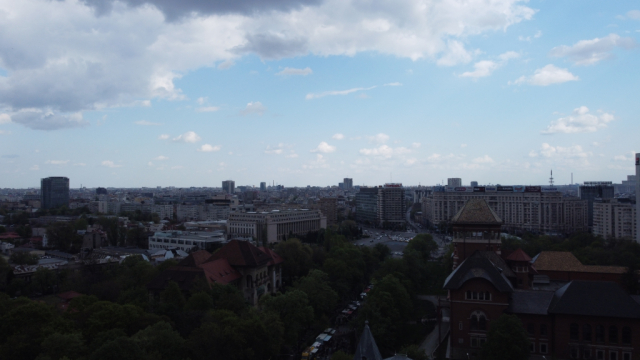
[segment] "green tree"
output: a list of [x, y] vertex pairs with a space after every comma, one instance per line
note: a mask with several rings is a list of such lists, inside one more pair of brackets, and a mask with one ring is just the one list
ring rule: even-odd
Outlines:
[[209, 310], [214, 308], [214, 303], [211, 295], [205, 292], [199, 292], [192, 295], [187, 301], [185, 306], [185, 310], [205, 312]]
[[270, 311], [278, 315], [279, 317], [286, 326], [284, 336], [286, 343], [297, 347], [300, 333], [308, 327], [314, 320], [313, 308], [309, 304], [308, 296], [303, 291], [297, 290], [293, 290], [286, 293], [274, 296], [268, 295], [261, 298], [261, 305], [266, 311]]
[[70, 333], [68, 334], [54, 333], [45, 338], [41, 345], [43, 351], [41, 355], [47, 356], [51, 359], [60, 359], [64, 357], [67, 357], [71, 359], [76, 359], [84, 353], [85, 349], [84, 340], [81, 333]]
[[21, 252], [14, 252], [10, 257], [10, 262], [17, 265], [34, 265], [38, 263], [39, 257], [35, 255], [29, 254], [30, 253], [19, 251]]
[[416, 251], [421, 257], [424, 261], [428, 261], [430, 258], [433, 251], [437, 250], [438, 247], [436, 242], [435, 242], [430, 234], [417, 234], [414, 238], [410, 240], [405, 249], [405, 251]]
[[163, 312], [168, 313], [177, 312], [182, 311], [186, 303], [185, 298], [177, 283], [171, 280], [160, 296], [162, 303]]
[[294, 288], [303, 292], [306, 294], [310, 305], [314, 309], [315, 317], [318, 318], [323, 315], [330, 316], [336, 305], [339, 298], [337, 293], [331, 288], [328, 276], [327, 274], [319, 270], [311, 270], [308, 275], [298, 280], [294, 286]]
[[169, 323], [163, 321], [157, 323], [142, 330], [135, 334], [132, 339], [145, 354], [145, 358], [149, 360], [180, 360], [185, 358], [185, 340], [175, 331], [174, 331]]
[[496, 320], [491, 323], [487, 337], [487, 341], [482, 348], [482, 358], [488, 360], [525, 360], [529, 358], [530, 350], [530, 341], [520, 319], [514, 315], [503, 314]]
[[338, 351], [333, 353], [331, 357], [331, 360], [351, 360], [353, 359], [353, 355], [346, 354], [346, 353], [341, 350]]
[[421, 349], [418, 345], [411, 345], [403, 347], [400, 353], [404, 354], [409, 358], [413, 360], [428, 360], [429, 358], [425, 352], [425, 351]]
[[57, 284], [57, 276], [51, 269], [39, 267], [36, 271], [33, 276], [33, 281], [32, 279], [33, 284], [42, 294], [46, 294], [52, 292], [54, 288]]
[[51, 306], [25, 299], [20, 301], [18, 306], [0, 316], [0, 358], [5, 359], [34, 359], [41, 351], [41, 345], [44, 339], [49, 335], [57, 331], [59, 327], [63, 327], [62, 319], [58, 315]]
[[135, 246], [139, 248], [146, 248], [148, 245], [148, 238], [144, 229], [140, 227], [136, 227], [127, 231], [126, 236], [126, 244], [129, 246]]
[[[5, 256], [0, 256], [0, 291], [5, 290], [7, 286], [9, 279], [9, 275], [11, 274], [12, 270], [11, 266], [8, 263], [4, 257]], [[3, 312], [1, 311], [0, 311], [1, 314]]]
[[295, 238], [291, 238], [286, 241], [281, 242], [276, 245], [275, 251], [284, 259], [283, 268], [283, 274], [285, 278], [287, 278], [289, 283], [293, 283], [294, 280], [307, 274], [312, 265], [311, 257], [312, 251], [309, 245], [304, 244]]
[[65, 222], [57, 222], [47, 226], [47, 233], [50, 245], [56, 249], [61, 251], [75, 253], [79, 251], [83, 240], [82, 236], [78, 235], [72, 224]]
[[114, 340], [108, 341], [98, 348], [90, 357], [91, 360], [138, 360], [144, 358], [144, 353], [137, 343], [132, 339], [121, 337]]

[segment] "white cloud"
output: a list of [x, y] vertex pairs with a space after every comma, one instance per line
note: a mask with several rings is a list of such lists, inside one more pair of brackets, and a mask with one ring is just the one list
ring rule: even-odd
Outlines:
[[[49, 108], [44, 109], [26, 108], [15, 113], [11, 116], [12, 122], [20, 124], [32, 129], [39, 130], [53, 130], [69, 128], [83, 127], [89, 125], [88, 121], [84, 120], [81, 112], [65, 113], [57, 112]], [[2, 78], [0, 78], [0, 95], [2, 92]]]
[[48, 164], [57, 165], [65, 165], [70, 162], [68, 161], [70, 160], [48, 160], [44, 163]]
[[0, 114], [0, 124], [10, 123], [11, 122], [11, 118], [9, 114], [3, 113], [4, 114]]
[[284, 67], [286, 68], [281, 71], [275, 74], [278, 75], [300, 75], [305, 76], [313, 73], [312, 69], [308, 67], [307, 67], [303, 69]]
[[207, 101], [208, 98], [206, 97], [200, 97], [197, 99], [197, 103], [200, 105], [204, 105]]
[[490, 157], [487, 155], [482, 156], [484, 157], [479, 157], [472, 160], [474, 163], [481, 164], [485, 164], [494, 163], [494, 160]]
[[571, 46], [563, 45], [552, 49], [549, 55], [553, 57], [566, 57], [576, 65], [592, 65], [602, 60], [612, 57], [611, 52], [617, 47], [628, 49], [637, 46], [635, 41], [632, 37], [623, 38], [616, 34], [611, 34], [602, 38], [596, 38], [589, 40], [581, 40]]
[[151, 122], [145, 120], [142, 120], [134, 122], [135, 124], [145, 126], [158, 126], [162, 125], [161, 123], [157, 123]]
[[584, 158], [588, 157], [589, 153], [584, 151], [581, 146], [575, 145], [567, 147], [557, 146], [553, 146], [547, 143], [543, 143], [540, 149], [537, 153], [532, 151], [530, 154], [531, 157], [537, 157], [539, 153], [539, 155], [545, 158], [553, 158], [557, 157], [564, 158]]
[[34, 166], [30, 167], [30, 170], [36, 171], [39, 170], [39, 166], [37, 165], [32, 165]]
[[390, 137], [386, 134], [382, 133], [380, 133], [374, 136], [368, 136], [369, 141], [375, 143], [382, 144], [388, 141]]
[[184, 167], [180, 165], [177, 165], [170, 168], [173, 170], [181, 169]]
[[209, 2], [172, 2], [151, 0], [87, 1], [3, 0], [0, 4], [0, 13], [10, 14], [0, 23], [0, 31], [7, 40], [0, 45], [4, 68], [8, 74], [0, 80], [0, 106], [19, 111], [30, 108], [54, 112], [59, 118], [43, 118], [37, 123], [23, 123], [41, 128], [55, 129], [79, 124], [64, 120], [74, 113], [117, 106], [135, 106], [150, 104], [149, 99], [181, 100], [185, 98], [175, 82], [183, 74], [213, 64], [226, 69], [236, 59], [247, 54], [255, 54], [263, 59], [276, 59], [314, 54], [320, 56], [352, 56], [366, 51], [412, 59], [436, 59], [441, 66], [470, 61], [471, 56], [461, 43], [470, 37], [491, 33], [532, 18], [535, 11], [519, 0], [470, 1], [461, 6], [458, 1], [439, 1], [425, 6], [422, 0], [401, 0], [394, 2], [348, 0], [257, 2], [253, 1]]
[[363, 88], [361, 87], [357, 88], [353, 88], [345, 90], [339, 90], [327, 91], [319, 93], [308, 93], [305, 98], [308, 100], [313, 99], [321, 98], [326, 96], [343, 95], [347, 95], [356, 92], [370, 90], [376, 88], [376, 86], [371, 86], [373, 87]]
[[542, 68], [535, 71], [533, 75], [528, 77], [523, 76], [513, 82], [516, 84], [528, 83], [529, 84], [539, 86], [545, 86], [562, 83], [570, 81], [576, 81], [580, 78], [571, 73], [566, 69], [558, 68], [551, 64], [549, 64]]
[[[532, 37], [531, 36], [523, 37], [525, 36], [520, 36], [518, 37], [519, 41], [526, 41], [530, 42], [532, 39]], [[533, 36], [533, 38], [540, 38], [542, 35], [542, 31], [538, 30]]]
[[461, 148], [465, 148], [469, 145], [463, 143], [463, 144], [460, 145]]
[[419, 148], [421, 145], [421, 143], [417, 142], [413, 142], [415, 143], [412, 143], [411, 147], [415, 149]]
[[332, 146], [325, 142], [321, 142], [317, 147], [317, 148], [311, 150], [310, 152], [330, 153], [334, 152], [336, 150], [336, 146]]
[[86, 164], [84, 163], [74, 163], [73, 166], [86, 166]]
[[477, 78], [489, 76], [494, 71], [502, 66], [512, 59], [518, 58], [521, 55], [518, 53], [513, 51], [509, 51], [499, 55], [498, 57], [498, 61], [485, 60], [474, 63], [474, 71], [466, 72], [462, 73], [459, 77], [464, 77]]
[[113, 168], [118, 168], [123, 166], [121, 165], [115, 164], [113, 161], [109, 160], [105, 160], [104, 162], [103, 160], [101, 164], [106, 167]]
[[376, 156], [384, 158], [390, 158], [397, 155], [401, 155], [410, 153], [411, 151], [410, 149], [403, 147], [392, 148], [387, 145], [382, 145], [376, 148], [364, 148], [359, 150], [360, 154], [368, 156]]
[[618, 155], [614, 156], [613, 160], [616, 161], [620, 161], [632, 163], [635, 159], [635, 153], [634, 151], [630, 151], [628, 154], [628, 156], [624, 155]]
[[402, 86], [402, 83], [398, 82], [391, 82], [393, 83], [389, 83], [382, 85], [385, 86], [389, 86], [393, 87], [398, 86]]
[[589, 109], [585, 106], [574, 109], [573, 114], [569, 116], [559, 118], [551, 123], [546, 130], [542, 131], [543, 134], [566, 133], [579, 133], [594, 132], [602, 128], [606, 128], [608, 123], [615, 119], [612, 114], [601, 112], [597, 115], [589, 113]]
[[245, 109], [240, 112], [241, 115], [245, 115], [256, 114], [262, 116], [267, 109], [266, 107], [261, 104], [261, 102], [250, 102], [246, 105]]
[[0, 135], [8, 135], [12, 133], [9, 131], [4, 130], [0, 130]]
[[193, 131], [189, 131], [172, 139], [172, 141], [176, 142], [195, 143], [201, 140], [201, 137], [194, 132]]
[[153, 160], [160, 161], [164, 161], [169, 159], [168, 157], [164, 156], [160, 155], [162, 156], [159, 156], [153, 159]]
[[640, 20], [640, 10], [631, 10], [626, 13], [627, 18], [635, 20]]
[[231, 68], [234, 64], [235, 66], [235, 62], [231, 60], [228, 60], [224, 61], [217, 66], [218, 69], [225, 70]]
[[165, 140], [169, 139], [170, 136], [167, 134], [161, 134], [158, 138], [161, 140]]
[[206, 107], [200, 107], [195, 110], [198, 112], [214, 112], [219, 110], [219, 107], [213, 106], [210, 106]]
[[207, 144], [203, 144], [198, 150], [198, 151], [203, 152], [214, 152], [219, 151], [222, 147], [221, 145], [211, 146], [213, 145]]
[[344, 139], [344, 135], [340, 133], [337, 133], [332, 136], [332, 139], [339, 140], [340, 140]]
[[329, 168], [329, 165], [326, 160], [321, 154], [317, 154], [315, 160], [311, 161], [307, 164], [301, 166], [305, 169], [312, 169], [325, 168]]
[[284, 156], [287, 158], [297, 158], [298, 156], [299, 155], [294, 152], [291, 153]]

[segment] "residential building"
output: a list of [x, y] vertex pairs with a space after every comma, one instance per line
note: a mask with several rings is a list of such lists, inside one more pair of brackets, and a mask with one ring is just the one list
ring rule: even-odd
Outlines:
[[338, 203], [337, 198], [333, 197], [327, 197], [319, 199], [319, 208], [322, 213], [327, 219], [327, 226], [337, 224], [337, 219]]
[[351, 178], [344, 178], [343, 181], [343, 189], [346, 190], [352, 190], [353, 188], [353, 179]]
[[260, 191], [264, 192], [267, 191], [267, 187], [266, 182], [261, 182], [260, 185]]
[[231, 180], [225, 180], [227, 181], [222, 181], [222, 190], [228, 193], [229, 194], [234, 194], [235, 192], [235, 181]]
[[593, 204], [596, 199], [610, 199], [614, 198], [615, 191], [611, 181], [593, 181], [591, 182], [584, 182], [584, 184], [579, 187], [579, 197], [583, 200], [588, 200], [588, 224], [590, 230], [593, 225]]
[[107, 189], [102, 187], [98, 187], [97, 189], [96, 187], [96, 195], [107, 195], [108, 193]]
[[275, 252], [265, 247], [257, 247], [246, 241], [232, 240], [212, 255], [204, 250], [194, 251], [176, 266], [169, 268], [154, 278], [146, 287], [152, 295], [157, 296], [164, 290], [169, 282], [179, 278], [178, 286], [186, 294], [190, 294], [191, 290], [203, 280], [211, 287], [217, 285], [229, 285], [237, 287], [245, 300], [255, 306], [262, 295], [268, 293], [275, 294], [282, 286], [282, 264], [284, 260]]
[[244, 212], [246, 213], [235, 212], [230, 214], [228, 222], [228, 233], [230, 238], [237, 237], [251, 237], [262, 243], [274, 243], [286, 239], [291, 236], [301, 235], [305, 235], [313, 231], [318, 231], [322, 228], [326, 228], [327, 224], [327, 219], [320, 210], [303, 210], [281, 211], [275, 210], [271, 212]]
[[373, 225], [377, 223], [378, 199], [378, 187], [360, 187], [359, 192], [355, 194], [356, 212], [356, 217], [357, 221]]
[[149, 249], [170, 249], [175, 248], [187, 252], [199, 249], [206, 249], [215, 243], [221, 243], [226, 241], [223, 231], [204, 232], [186, 231], [159, 231], [149, 237]]
[[565, 196], [554, 187], [526, 186], [487, 186], [483, 187], [434, 187], [433, 192], [422, 200], [422, 208], [423, 216], [429, 224], [436, 225], [450, 221], [469, 199], [485, 199], [490, 207], [503, 221], [502, 229], [513, 232], [530, 232], [550, 234], [563, 234], [587, 231], [587, 201], [572, 197]]
[[629, 202], [622, 202], [617, 199], [595, 199], [593, 205], [593, 226], [592, 230], [593, 234], [601, 236], [605, 239], [624, 239], [633, 240], [637, 237], [636, 210], [636, 205]]
[[41, 179], [42, 208], [49, 209], [65, 206], [69, 207], [69, 179], [66, 177], [49, 177]]
[[400, 183], [388, 183], [378, 189], [377, 206], [378, 207], [377, 218], [377, 223], [382, 226], [386, 224], [402, 224], [406, 221], [405, 206], [405, 198], [404, 189]]
[[461, 178], [448, 178], [447, 182], [447, 186], [452, 187], [460, 187], [462, 186], [462, 182]]
[[478, 186], [478, 182], [476, 181], [471, 181], [470, 184], [471, 187], [476, 187]]

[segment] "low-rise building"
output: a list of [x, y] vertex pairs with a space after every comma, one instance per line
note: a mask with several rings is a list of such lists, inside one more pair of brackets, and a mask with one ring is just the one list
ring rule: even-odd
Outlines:
[[149, 249], [167, 249], [174, 248], [188, 252], [197, 249], [206, 249], [210, 246], [216, 243], [221, 243], [226, 241], [223, 231], [206, 232], [184, 231], [161, 231], [155, 233], [149, 237]]
[[320, 210], [306, 210], [301, 210], [262, 212], [231, 213], [227, 224], [228, 232], [230, 238], [237, 236], [244, 237], [252, 237], [260, 242], [274, 243], [285, 239], [291, 236], [301, 235], [305, 235], [310, 232], [326, 228], [327, 224], [326, 218]]

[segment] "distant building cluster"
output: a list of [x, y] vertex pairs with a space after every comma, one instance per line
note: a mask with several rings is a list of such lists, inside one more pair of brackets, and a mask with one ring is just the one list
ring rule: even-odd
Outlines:
[[388, 183], [383, 186], [372, 187], [368, 188], [362, 186], [355, 197], [356, 207], [356, 219], [361, 222], [377, 226], [403, 224], [406, 222], [406, 204], [405, 191], [401, 183]]

